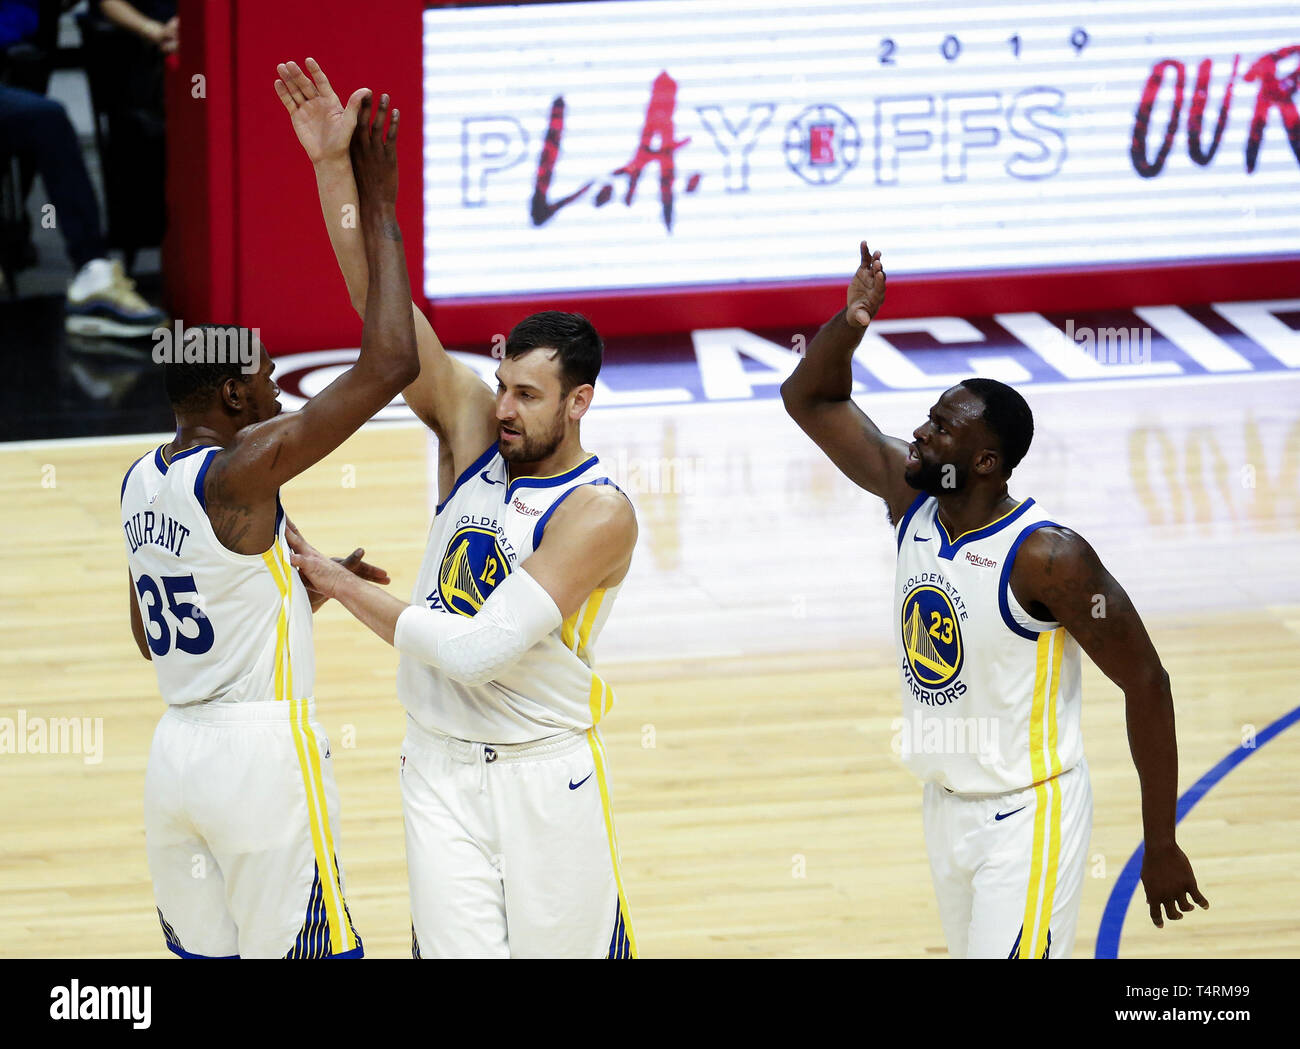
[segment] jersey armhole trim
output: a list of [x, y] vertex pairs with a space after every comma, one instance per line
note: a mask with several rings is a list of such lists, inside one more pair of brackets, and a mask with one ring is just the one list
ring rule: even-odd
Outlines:
[[494, 442], [468, 467], [458, 476], [445, 500], [438, 504], [435, 510], [435, 517], [440, 514], [462, 486], [478, 471], [485, 468], [498, 451], [498, 441]]
[[1023, 529], [1011, 546], [1005, 559], [999, 581], [998, 601], [999, 609], [1005, 625], [1014, 633], [1028, 640], [1036, 641], [1040, 633], [1056, 628], [1059, 624], [1044, 627], [1042, 631], [1033, 631], [1023, 626], [1015, 620], [1010, 611], [1009, 600], [1010, 577], [1017, 552], [1022, 543], [1036, 530], [1046, 527], [1061, 527], [1056, 521], [1042, 520], [1030, 524]]
[[194, 486], [194, 495], [201, 508], [207, 515], [205, 491], [205, 484], [206, 474], [216, 453], [220, 451], [220, 447], [212, 447], [213, 454], [207, 456], [197, 471]]
[[533, 550], [536, 551], [542, 540], [545, 528], [551, 516], [566, 498], [581, 487], [588, 486], [607, 485], [612, 487], [626, 498], [628, 498], [625, 492], [609, 478], [600, 478], [575, 485], [563, 493], [545, 512], [535, 525], [533, 536]]
[[901, 551], [902, 540], [907, 528], [915, 514], [929, 497], [927, 493], [921, 492], [912, 503], [905, 512], [897, 528], [896, 541], [897, 546]]
[[133, 462], [126, 472], [122, 484], [119, 502], [121, 503], [124, 499], [125, 489], [132, 473], [137, 466], [152, 453], [146, 452]]

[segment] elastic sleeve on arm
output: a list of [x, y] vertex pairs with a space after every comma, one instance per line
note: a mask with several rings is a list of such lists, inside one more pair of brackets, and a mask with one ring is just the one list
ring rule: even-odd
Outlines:
[[472, 618], [411, 605], [400, 614], [395, 627], [394, 647], [403, 653], [439, 669], [462, 684], [475, 686], [492, 680], [511, 667], [527, 651], [562, 624], [562, 615], [549, 594], [527, 571], [520, 569], [511, 574], [497, 587]]

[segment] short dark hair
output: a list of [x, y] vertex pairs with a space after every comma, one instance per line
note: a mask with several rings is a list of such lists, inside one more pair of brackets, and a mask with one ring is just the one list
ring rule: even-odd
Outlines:
[[562, 394], [566, 395], [577, 385], [594, 384], [600, 370], [603, 358], [603, 343], [595, 328], [588, 319], [580, 314], [555, 311], [542, 311], [531, 315], [514, 326], [506, 340], [505, 355], [514, 358], [535, 349], [550, 349], [556, 351], [561, 373]]
[[183, 360], [183, 347], [173, 347], [174, 357], [163, 364], [166, 393], [173, 410], [180, 412], [198, 412], [207, 408], [213, 396], [229, 378], [245, 380], [250, 376], [236, 355], [216, 352], [218, 348], [248, 340], [242, 345], [255, 345], [257, 335], [251, 330], [236, 325], [202, 324], [185, 326], [185, 342], [192, 331], [201, 331], [204, 345], [203, 361], [188, 362]]
[[1004, 474], [1008, 477], [1030, 448], [1034, 429], [1032, 412], [1024, 397], [1009, 385], [993, 379], [976, 377], [963, 380], [960, 385], [980, 397], [984, 404], [982, 419], [998, 440], [1002, 453]]

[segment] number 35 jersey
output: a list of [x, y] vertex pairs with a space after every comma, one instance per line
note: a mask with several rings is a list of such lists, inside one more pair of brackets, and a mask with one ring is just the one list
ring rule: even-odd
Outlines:
[[[398, 697], [416, 722], [428, 730], [464, 740], [503, 744], [527, 742], [568, 731], [593, 727], [613, 705], [614, 695], [608, 684], [593, 670], [595, 644], [622, 585], [593, 591], [578, 611], [521, 656], [519, 660], [490, 683], [470, 687], [404, 653], [400, 658], [397, 680]], [[494, 443], [458, 477], [449, 496], [437, 509], [411, 603], [448, 614], [474, 616], [496, 587], [539, 547], [554, 510], [573, 490], [588, 484], [612, 484], [594, 455], [570, 470], [554, 476], [509, 478], [507, 464]]]
[[311, 603], [297, 571], [290, 564], [283, 511], [277, 507], [275, 543], [263, 554], [245, 555], [230, 551], [218, 540], [208, 519], [203, 492], [207, 469], [221, 448], [201, 445], [178, 453], [169, 464], [159, 448], [136, 462], [127, 473], [122, 486], [121, 511], [130, 572], [162, 696], [168, 704], [179, 706], [208, 702], [247, 702], [311, 698], [314, 686]]
[[1082, 759], [1080, 665], [1079, 647], [1059, 623], [1035, 620], [1018, 604], [1009, 581], [1020, 544], [1037, 529], [1056, 524], [1029, 498], [995, 522], [952, 539], [938, 518], [938, 500], [922, 493], [908, 509], [897, 529], [898, 552], [893, 623], [902, 684], [903, 716], [894, 744], [906, 766], [919, 778], [963, 795], [1018, 791], [1070, 769]]

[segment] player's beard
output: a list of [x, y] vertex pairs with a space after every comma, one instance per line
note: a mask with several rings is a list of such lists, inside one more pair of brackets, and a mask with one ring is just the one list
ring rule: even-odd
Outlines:
[[562, 401], [549, 427], [543, 432], [521, 431], [521, 440], [509, 444], [503, 443], [499, 445], [502, 457], [510, 462], [521, 463], [539, 462], [552, 454], [564, 438], [564, 421], [565, 405]]
[[904, 480], [911, 487], [928, 495], [937, 497], [954, 494], [964, 488], [969, 473], [954, 464], [945, 464], [921, 459], [919, 466], [904, 473]]

